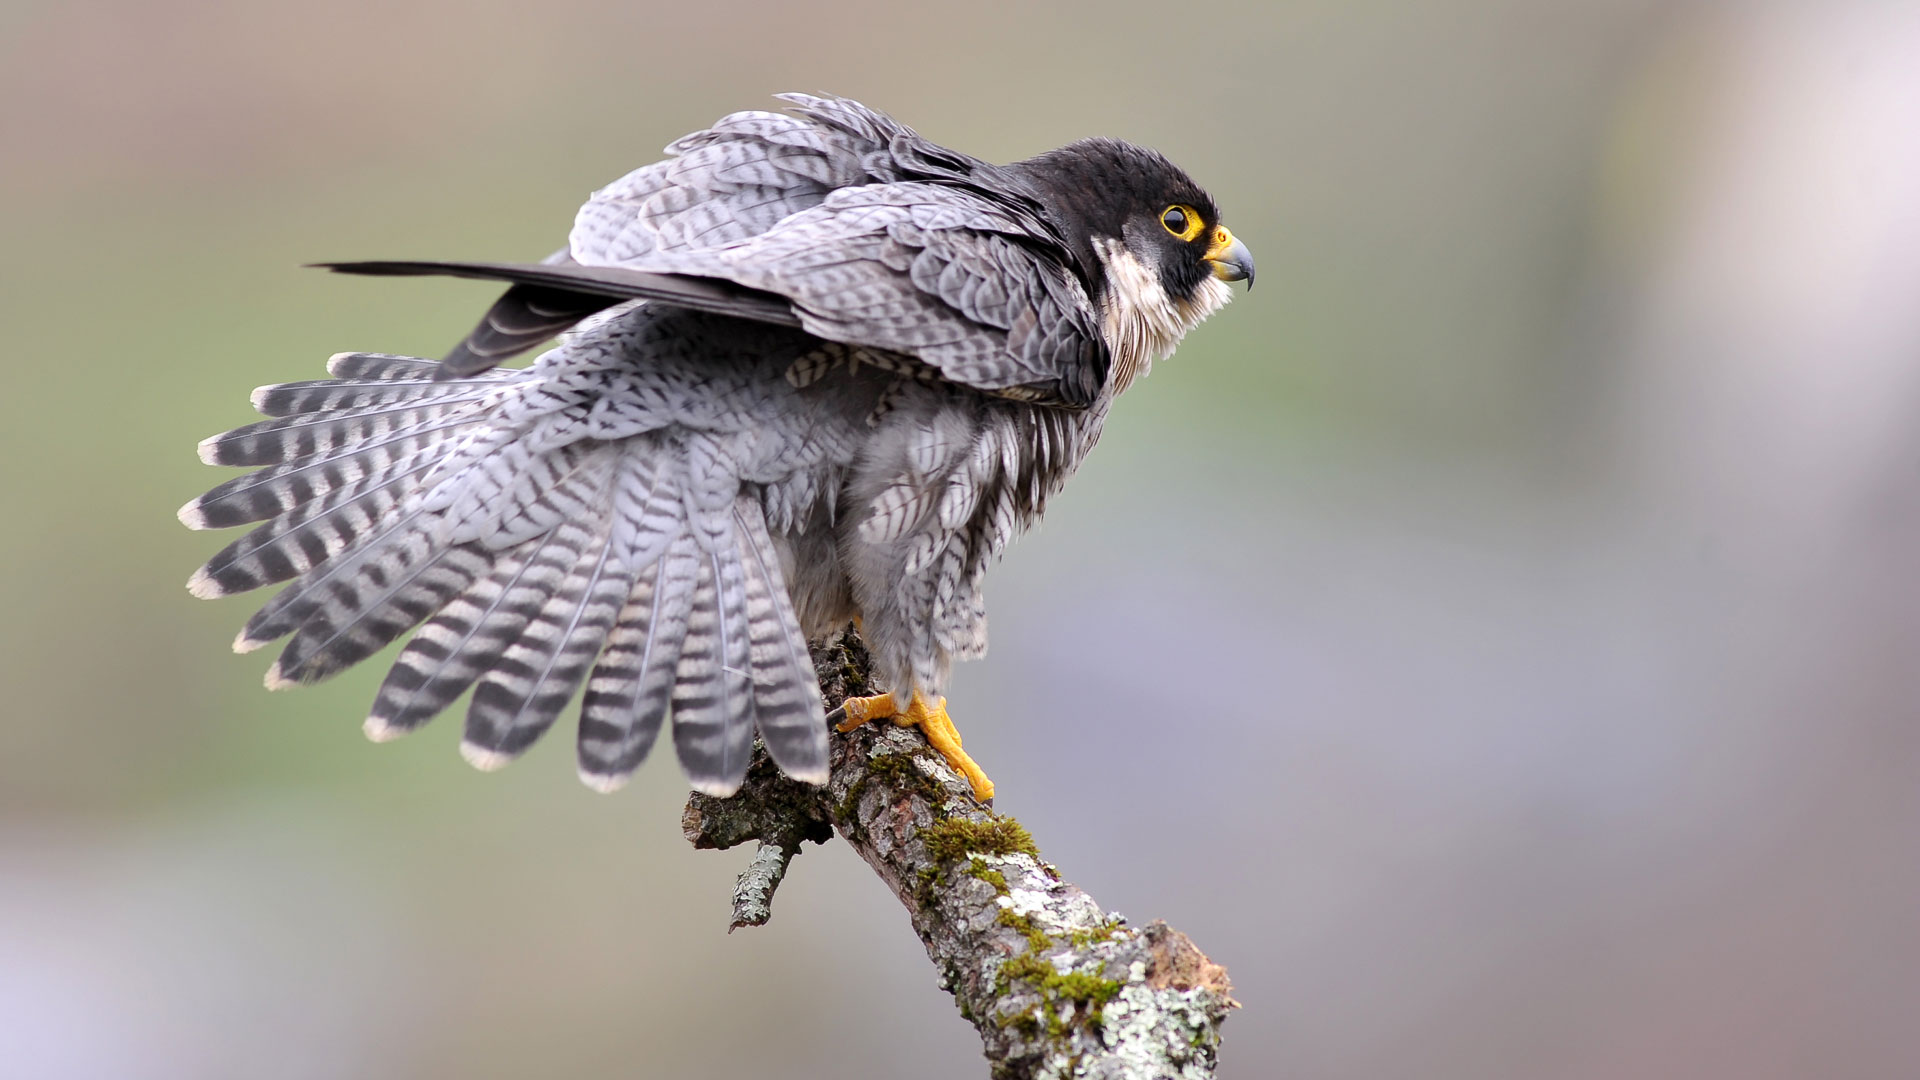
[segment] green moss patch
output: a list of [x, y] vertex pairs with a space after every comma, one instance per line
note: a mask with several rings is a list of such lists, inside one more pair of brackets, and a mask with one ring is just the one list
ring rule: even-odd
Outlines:
[[1004, 855], [1025, 854], [1038, 860], [1039, 852], [1027, 830], [1013, 819], [994, 815], [984, 822], [976, 822], [962, 818], [951, 818], [937, 822], [922, 831], [921, 837], [933, 858], [942, 861], [955, 861], [970, 855]]

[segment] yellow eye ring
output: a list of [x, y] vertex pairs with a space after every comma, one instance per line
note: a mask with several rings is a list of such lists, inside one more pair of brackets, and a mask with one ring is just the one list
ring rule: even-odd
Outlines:
[[1161, 223], [1168, 232], [1183, 241], [1193, 241], [1205, 230], [1205, 225], [1198, 211], [1189, 206], [1176, 204], [1167, 208], [1161, 216]]

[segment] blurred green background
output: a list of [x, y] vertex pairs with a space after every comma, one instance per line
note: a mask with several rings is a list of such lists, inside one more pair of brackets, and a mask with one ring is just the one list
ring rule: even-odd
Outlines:
[[1207, 184], [1259, 259], [1260, 281], [1117, 406], [1098, 454], [991, 580], [994, 653], [956, 675], [954, 712], [1002, 797], [1070, 878], [1133, 919], [1168, 918], [1230, 970], [1245, 1008], [1227, 1026], [1226, 1077], [1920, 1076], [1920, 572], [1920, 15], [1911, 3], [1382, 2], [970, 4], [770, 3], [17, 0], [0, 8], [0, 314], [10, 361], [0, 404], [6, 515], [0, 549], [0, 1074], [28, 1077], [982, 1076], [986, 1068], [895, 902], [839, 843], [804, 854], [766, 929], [726, 935], [726, 896], [745, 853], [692, 853], [677, 835], [682, 780], [660, 759], [610, 799], [575, 781], [569, 731], [496, 776], [461, 764], [454, 721], [380, 748], [358, 733], [380, 666], [287, 695], [260, 688], [268, 657], [226, 650], [251, 601], [195, 602], [181, 584], [224, 539], [180, 529], [173, 509], [222, 477], [195, 461], [196, 440], [245, 421], [251, 386], [318, 376], [326, 356], [348, 348], [439, 355], [491, 296], [474, 284], [333, 279], [298, 264], [365, 257], [536, 258], [559, 246], [578, 201], [682, 133], [790, 88], [853, 95], [967, 152], [1008, 161], [1093, 133], [1154, 144]]

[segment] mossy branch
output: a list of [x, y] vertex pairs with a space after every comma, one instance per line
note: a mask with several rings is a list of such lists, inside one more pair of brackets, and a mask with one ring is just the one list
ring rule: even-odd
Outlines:
[[[726, 847], [756, 839], [762, 846], [735, 891], [733, 927], [766, 922], [773, 891], [802, 838], [822, 842], [835, 831], [851, 845], [899, 898], [962, 1014], [978, 1029], [995, 1080], [1082, 1077], [1110, 1080], [1200, 1080], [1214, 1075], [1221, 1025], [1234, 1004], [1227, 976], [1184, 935], [1157, 921], [1139, 928], [1106, 911], [1044, 861], [1024, 827], [974, 802], [968, 786], [915, 731], [883, 723], [833, 736], [831, 781], [821, 789], [782, 777], [759, 750], [742, 792], [727, 800], [692, 795], [682, 823], [695, 847]], [[866, 694], [870, 660], [851, 630], [829, 646], [815, 647], [814, 658], [829, 709], [849, 695]]]

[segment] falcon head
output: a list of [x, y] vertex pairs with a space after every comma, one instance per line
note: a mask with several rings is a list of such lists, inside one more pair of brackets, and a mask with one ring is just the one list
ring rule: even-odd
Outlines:
[[1249, 249], [1223, 224], [1213, 199], [1183, 171], [1159, 153], [1120, 140], [1097, 138], [1079, 141], [1014, 165], [1036, 187], [1054, 225], [1064, 234], [1100, 314], [1103, 337], [1112, 357], [1114, 393], [1122, 391], [1155, 360], [1169, 354], [1188, 330], [1231, 300], [1230, 281], [1254, 281], [1254, 263]]

